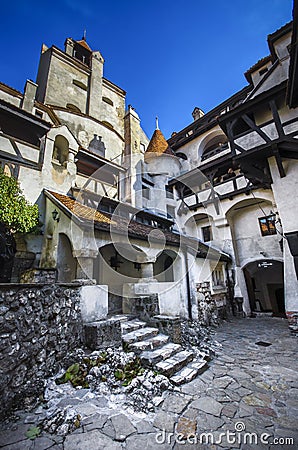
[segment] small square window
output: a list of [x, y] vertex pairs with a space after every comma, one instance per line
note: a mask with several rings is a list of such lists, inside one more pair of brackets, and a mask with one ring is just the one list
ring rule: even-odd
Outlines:
[[212, 240], [212, 229], [210, 225], [209, 226], [203, 227], [202, 228], [203, 241], [206, 242], [208, 242]]
[[275, 215], [269, 215], [271, 216], [266, 216], [258, 219], [262, 236], [274, 235], [277, 234], [276, 228], [275, 225]]
[[142, 194], [143, 198], [145, 198], [149, 200], [150, 198], [150, 190], [148, 186], [143, 185], [142, 188]]

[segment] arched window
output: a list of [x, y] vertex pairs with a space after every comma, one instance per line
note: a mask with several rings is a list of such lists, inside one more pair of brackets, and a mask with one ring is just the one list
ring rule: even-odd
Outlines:
[[65, 163], [68, 159], [69, 148], [69, 144], [66, 138], [61, 135], [57, 135], [55, 139], [54, 145], [53, 156], [53, 160], [57, 161], [61, 164]]
[[228, 148], [228, 141], [226, 136], [222, 134], [214, 137], [207, 143], [203, 150], [202, 155], [202, 161], [210, 157], [215, 155]]

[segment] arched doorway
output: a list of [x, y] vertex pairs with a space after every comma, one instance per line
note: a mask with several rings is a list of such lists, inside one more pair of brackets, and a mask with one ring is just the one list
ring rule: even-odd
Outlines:
[[175, 272], [178, 268], [177, 265], [178, 261], [177, 259], [177, 255], [174, 251], [170, 250], [164, 250], [157, 258], [154, 264], [154, 277], [160, 282], [175, 282]]
[[57, 257], [57, 270], [58, 274], [57, 277], [59, 282], [69, 282], [73, 281], [76, 277], [76, 270], [77, 266], [76, 259], [73, 257], [71, 244], [69, 238], [64, 234], [60, 233], [59, 235]]
[[99, 250], [98, 256], [94, 263], [93, 278], [100, 284], [108, 285], [109, 307], [109, 313], [110, 315], [122, 313], [123, 290], [123, 285], [129, 283], [137, 283], [141, 275], [141, 270], [139, 260], [145, 257], [145, 255], [143, 251], [137, 247], [132, 245], [131, 246], [116, 242], [115, 245], [111, 243], [103, 246]]
[[283, 317], [285, 313], [284, 294], [283, 263], [279, 261], [270, 259], [260, 260], [249, 263], [243, 269], [249, 297], [250, 305], [252, 312], [272, 312], [274, 315]]

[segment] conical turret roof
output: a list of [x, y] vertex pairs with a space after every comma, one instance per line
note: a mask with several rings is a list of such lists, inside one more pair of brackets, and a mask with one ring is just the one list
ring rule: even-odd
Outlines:
[[151, 153], [152, 154], [156, 154], [154, 155], [159, 156], [163, 154], [167, 154], [173, 156], [175, 156], [173, 151], [172, 150], [169, 146], [163, 134], [157, 125], [157, 126], [152, 136], [145, 153], [145, 156]]

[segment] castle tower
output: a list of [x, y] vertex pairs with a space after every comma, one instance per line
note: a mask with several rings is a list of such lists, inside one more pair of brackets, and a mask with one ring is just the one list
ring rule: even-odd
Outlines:
[[179, 158], [176, 157], [165, 138], [159, 127], [157, 117], [156, 120], [156, 128], [152, 136], [144, 156], [145, 165], [144, 169], [145, 175], [149, 173], [153, 185], [150, 190], [151, 190], [150, 197], [147, 201], [145, 206], [155, 212], [158, 213], [168, 214], [167, 208], [169, 201], [168, 203], [166, 188], [168, 184], [168, 180], [178, 174], [180, 170], [180, 165]]
[[102, 101], [102, 88], [103, 68], [104, 60], [100, 52], [92, 50], [86, 41], [85, 36], [80, 40], [75, 40], [71, 38], [67, 38], [65, 42], [65, 52], [54, 46], [48, 48], [43, 44], [37, 78], [37, 100], [44, 103], [58, 107], [67, 108], [79, 113], [87, 114], [99, 120], [100, 118], [100, 109]]

